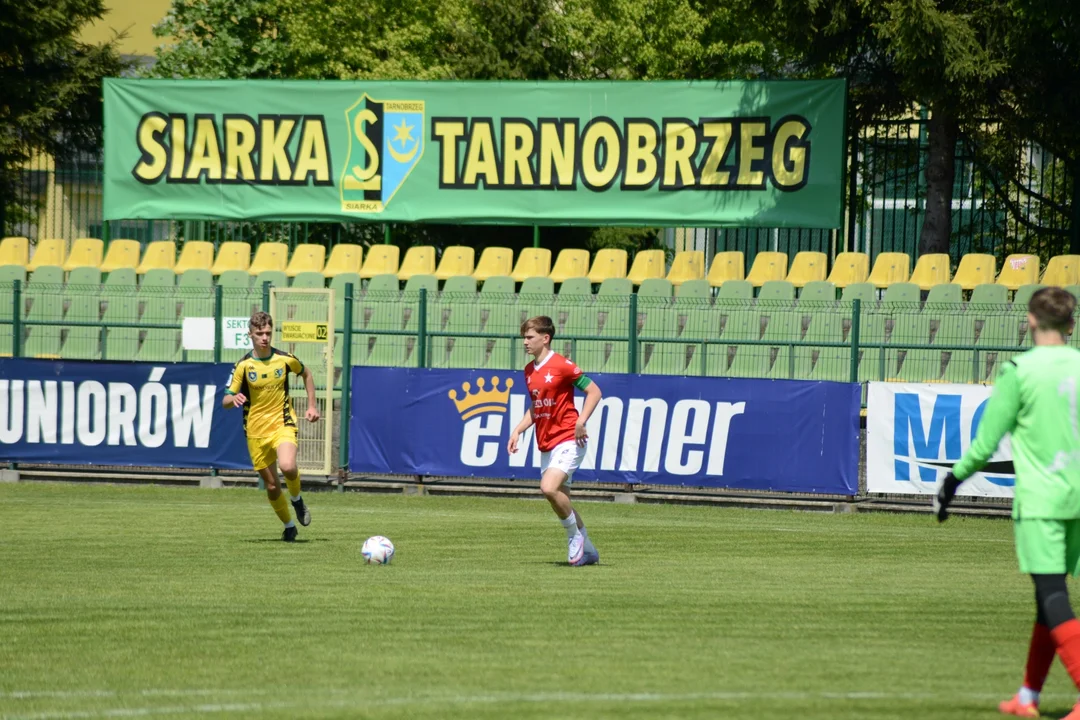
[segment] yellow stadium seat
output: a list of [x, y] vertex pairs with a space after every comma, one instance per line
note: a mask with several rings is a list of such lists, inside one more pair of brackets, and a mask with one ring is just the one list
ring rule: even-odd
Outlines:
[[951, 257], [947, 254], [927, 254], [920, 256], [909, 281], [920, 286], [920, 290], [927, 291], [937, 285], [951, 283]]
[[838, 254], [834, 260], [831, 272], [827, 280], [838, 288], [845, 288], [850, 285], [866, 282], [869, 275], [869, 258], [865, 253], [857, 252], [843, 252]]
[[745, 259], [742, 251], [722, 251], [715, 254], [707, 276], [710, 286], [716, 288], [730, 280], [745, 280]]
[[62, 239], [40, 239], [34, 247], [34, 251], [27, 266], [27, 270], [31, 272], [40, 267], [47, 266], [64, 267], [67, 253], [66, 241]]
[[94, 238], [80, 238], [75, 240], [63, 269], [69, 271], [82, 267], [99, 268], [103, 259], [104, 247], [102, 240]]
[[397, 273], [399, 280], [406, 281], [415, 275], [433, 275], [436, 268], [435, 248], [431, 246], [413, 246], [408, 249]]
[[294, 249], [286, 270], [287, 277], [294, 277], [304, 272], [313, 272], [322, 273], [324, 268], [326, 253], [325, 247], [317, 244], [300, 244]]
[[137, 269], [137, 274], [143, 275], [150, 270], [158, 269], [175, 270], [176, 262], [176, 247], [174, 241], [156, 241], [149, 243], [143, 256], [142, 261]]
[[245, 242], [229, 241], [223, 243], [219, 246], [215, 260], [211, 270], [212, 274], [219, 275], [229, 270], [249, 271], [251, 263], [251, 245]]
[[794, 258], [786, 279], [796, 288], [801, 288], [811, 282], [825, 280], [827, 267], [827, 257], [824, 252], [810, 251], [801, 251], [796, 254]]
[[189, 240], [184, 242], [180, 252], [180, 256], [174, 267], [174, 272], [178, 275], [193, 269], [210, 271], [213, 266], [214, 258], [214, 248], [212, 242], [204, 241]]
[[510, 276], [513, 266], [513, 250], [503, 247], [487, 247], [483, 251], [473, 275], [477, 281], [483, 281], [495, 276]]
[[587, 277], [589, 268], [589, 251], [581, 249], [563, 249], [558, 255], [549, 277], [554, 283], [561, 283], [570, 278]]
[[527, 279], [535, 277], [546, 277], [550, 274], [551, 266], [551, 250], [546, 248], [526, 248], [520, 252], [511, 276], [515, 282], [523, 282]]
[[[397, 274], [399, 269], [400, 249], [397, 245], [383, 244], [370, 246], [367, 250], [366, 259], [359, 274], [362, 279], [369, 279], [380, 275]], [[331, 261], [328, 266], [332, 263], [334, 259], [332, 254]]]
[[455, 276], [471, 276], [475, 268], [475, 252], [472, 247], [464, 246], [449, 246], [444, 249], [435, 274], [436, 278], [443, 281]]
[[280, 242], [262, 242], [257, 246], [255, 256], [248, 270], [250, 274], [257, 275], [266, 271], [285, 271], [288, 263], [289, 248], [288, 244]]
[[787, 253], [781, 252], [759, 252], [755, 257], [752, 267], [746, 279], [754, 287], [760, 287], [766, 282], [776, 280], [786, 280], [788, 262]]
[[623, 279], [627, 277], [628, 255], [626, 250], [607, 248], [599, 250], [593, 260], [588, 276], [589, 281], [596, 284], [601, 283], [605, 280], [611, 278]]
[[1048, 286], [1067, 287], [1073, 285], [1080, 285], [1080, 255], [1061, 255], [1050, 258], [1043, 275], [1042, 284]]
[[130, 239], [112, 239], [106, 249], [105, 256], [99, 269], [103, 274], [122, 269], [129, 269], [134, 270], [138, 267], [141, 253], [141, 245], [139, 241]]
[[978, 285], [994, 283], [996, 275], [996, 258], [989, 254], [967, 254], [962, 257], [956, 273], [953, 279], [953, 284], [959, 284], [963, 290], [972, 290]]
[[705, 275], [704, 262], [705, 258], [703, 251], [692, 250], [694, 251], [680, 251], [675, 256], [666, 278], [676, 287], [687, 281], [693, 280], [704, 279]]
[[663, 250], [644, 250], [636, 253], [630, 270], [627, 277], [631, 280], [634, 285], [641, 285], [645, 280], [656, 278], [661, 279], [665, 277], [666, 258]]
[[878, 254], [867, 282], [878, 288], [886, 288], [895, 283], [907, 283], [910, 276], [910, 257], [907, 253], [889, 252], [883, 252]]
[[26, 266], [29, 261], [29, 240], [25, 237], [5, 237], [0, 243], [0, 265], [17, 265]]
[[1040, 275], [1040, 260], [1037, 256], [1025, 254], [1013, 254], [1006, 258], [997, 280], [997, 284], [1006, 286], [1009, 291], [1016, 291], [1021, 286], [1031, 284], [1038, 284]]
[[322, 270], [324, 277], [332, 278], [345, 273], [355, 273], [359, 275], [363, 265], [363, 246], [349, 243], [340, 243], [332, 247], [330, 256]]

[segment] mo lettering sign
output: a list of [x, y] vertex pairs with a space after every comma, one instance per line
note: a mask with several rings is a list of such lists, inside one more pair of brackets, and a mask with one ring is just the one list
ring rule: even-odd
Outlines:
[[[583, 464], [574, 480], [853, 494], [857, 491], [859, 387], [845, 384], [646, 377], [626, 375], [595, 375], [605, 395], [587, 425], [590, 439]], [[353, 369], [353, 388], [364, 388], [364, 401], [354, 403], [350, 427], [350, 469], [354, 472], [539, 479], [540, 458], [531, 429], [522, 435], [518, 454], [505, 452], [510, 432], [530, 405], [522, 382], [514, 381], [518, 374], [358, 367]]]
[[845, 87], [842, 81], [693, 83], [685, 82], [570, 83], [189, 81], [108, 79], [105, 83], [105, 218], [328, 219], [337, 220], [592, 223], [648, 222], [705, 225], [837, 227], [840, 223]]

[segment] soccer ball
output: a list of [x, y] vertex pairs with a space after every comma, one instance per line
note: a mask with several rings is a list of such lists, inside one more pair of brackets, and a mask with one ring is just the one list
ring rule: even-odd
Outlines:
[[362, 555], [368, 564], [386, 564], [390, 563], [394, 556], [395, 550], [393, 543], [387, 538], [382, 536], [374, 536], [367, 539], [364, 543], [361, 550]]

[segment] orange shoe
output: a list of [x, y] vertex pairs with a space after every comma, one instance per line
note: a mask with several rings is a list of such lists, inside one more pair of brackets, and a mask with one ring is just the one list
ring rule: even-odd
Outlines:
[[[1028, 718], [1037, 718], [1040, 716], [1038, 706], [1033, 703], [1022, 703], [1018, 695], [1014, 695], [1010, 700], [1001, 702], [998, 707], [1002, 714]], [[1073, 712], [1067, 720], [1080, 720], [1080, 713], [1075, 708]]]

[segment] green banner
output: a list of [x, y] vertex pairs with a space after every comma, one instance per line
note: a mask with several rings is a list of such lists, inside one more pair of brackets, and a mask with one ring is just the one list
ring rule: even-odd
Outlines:
[[840, 227], [846, 90], [844, 81], [691, 83], [687, 82], [527, 82], [197, 81], [106, 79], [105, 84], [105, 219], [216, 219], [715, 226]]

